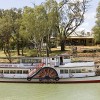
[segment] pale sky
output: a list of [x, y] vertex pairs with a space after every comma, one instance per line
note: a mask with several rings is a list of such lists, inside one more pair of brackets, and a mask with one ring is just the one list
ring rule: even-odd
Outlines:
[[[92, 28], [95, 24], [96, 17], [95, 19], [96, 13], [96, 9], [98, 5], [98, 4], [100, 1], [100, 0], [91, 0], [89, 4], [88, 10], [85, 15], [85, 22], [80, 26], [78, 30], [81, 30], [79, 31], [84, 30], [87, 32], [87, 31], [91, 31]], [[17, 8], [22, 8], [26, 6], [31, 6], [32, 8], [33, 4], [33, 3], [38, 4], [39, 4], [45, 1], [46, 0], [0, 0], [0, 9], [8, 9], [16, 7]]]

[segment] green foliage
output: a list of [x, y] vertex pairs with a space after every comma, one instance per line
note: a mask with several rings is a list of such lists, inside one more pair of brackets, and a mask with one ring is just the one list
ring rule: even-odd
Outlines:
[[25, 49], [25, 55], [24, 53], [25, 56], [36, 57], [37, 55], [36, 49], [30, 49], [32, 50], [28, 49]]
[[93, 27], [93, 31], [95, 40], [96, 43], [100, 43], [100, 2], [97, 8], [97, 12], [96, 17], [97, 19], [95, 23], [97, 24]]
[[[68, 36], [73, 32], [75, 31], [78, 26], [82, 24], [86, 7], [85, 5], [87, 0], [82, 0], [83, 2], [78, 1], [80, 0], [63, 0], [59, 3], [55, 0], [46, 0], [45, 2], [37, 6], [38, 5], [34, 5], [32, 9], [32, 7], [24, 7], [22, 11], [22, 9], [17, 9], [15, 8], [7, 10], [0, 10], [0, 33], [1, 39], [0, 43], [4, 45], [1, 45], [9, 56], [9, 58], [11, 54], [10, 50], [13, 49], [17, 49], [18, 55], [20, 54], [20, 50], [21, 48], [23, 53], [24, 47], [29, 47], [26, 45], [30, 44], [33, 45], [36, 49], [36, 55], [42, 56], [43, 45], [42, 45], [45, 41], [46, 45], [47, 55], [49, 56], [51, 46], [51, 42], [52, 42], [50, 37], [53, 35], [53, 36], [57, 37], [56, 40], [59, 38], [56, 36], [60, 36], [60, 39], [64, 46], [65, 38]], [[30, 54], [31, 56], [33, 52], [30, 52]]]
[[24, 8], [22, 19], [22, 24], [20, 30], [21, 30], [21, 34], [24, 38], [29, 40], [30, 42], [35, 43], [36, 41], [36, 43], [40, 41], [41, 41], [42, 37], [43, 35], [44, 37], [44, 31], [46, 24], [45, 25], [46, 22], [44, 12], [45, 14], [44, 9], [42, 5], [41, 6], [37, 6], [34, 8], [32, 8], [28, 7]]
[[[56, 33], [57, 35], [57, 30], [56, 26], [60, 23], [57, 22], [59, 22], [58, 17], [59, 19], [58, 14], [57, 2], [53, 0], [47, 0], [45, 3], [38, 6], [34, 6], [34, 8], [29, 7], [25, 7], [23, 11], [22, 21], [20, 29], [21, 36], [25, 38], [24, 39], [28, 40], [29, 42], [33, 43], [38, 51], [38, 53], [42, 53], [41, 52], [42, 47], [43, 49], [42, 45], [44, 41], [45, 39], [45, 41], [47, 45], [46, 45], [47, 47], [45, 48], [50, 49], [50, 39], [51, 35]], [[38, 54], [40, 55], [42, 54]]]
[[13, 49], [17, 46], [15, 45], [19, 42], [17, 40], [19, 39], [18, 36], [20, 24], [21, 10], [22, 9], [18, 9], [14, 8], [15, 9], [4, 10], [0, 10], [0, 30], [1, 44], [3, 44], [2, 47], [4, 50], [4, 52], [8, 58], [11, 63], [10, 59], [11, 57], [11, 49]]
[[96, 43], [100, 43], [100, 27], [96, 26], [93, 28], [94, 38]]
[[84, 19], [84, 15], [87, 7], [87, 2], [88, 4], [87, 0], [80, 0], [82, 1], [78, 0], [62, 0], [59, 4], [60, 19], [60, 23], [58, 25], [58, 30], [60, 39], [61, 51], [64, 51], [65, 50], [65, 46], [66, 38], [67, 37], [71, 34], [83, 23]]

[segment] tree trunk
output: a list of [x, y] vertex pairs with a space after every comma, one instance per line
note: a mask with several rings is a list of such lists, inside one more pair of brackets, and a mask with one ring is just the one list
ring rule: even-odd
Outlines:
[[38, 45], [38, 54], [40, 58], [41, 56], [41, 41]]
[[20, 55], [20, 51], [19, 40], [19, 34], [18, 32], [16, 38], [17, 36], [17, 55]]
[[46, 45], [46, 51], [47, 57], [49, 57], [50, 51], [50, 35], [47, 36]]
[[4, 45], [4, 52], [6, 56], [10, 63], [12, 62], [10, 49], [9, 40], [7, 40], [7, 41]]
[[65, 51], [65, 40], [62, 39], [60, 43], [61, 45], [61, 51]]
[[47, 45], [46, 47], [46, 52], [48, 58], [49, 56], [49, 49]]
[[19, 41], [17, 41], [17, 55], [20, 55], [19, 43]]
[[24, 50], [23, 52], [24, 48], [22, 46], [22, 56], [24, 56]]
[[[24, 43], [22, 38], [21, 41], [21, 55], [24, 56], [24, 44], [23, 46]], [[20, 54], [20, 50], [18, 50], [19, 52]]]

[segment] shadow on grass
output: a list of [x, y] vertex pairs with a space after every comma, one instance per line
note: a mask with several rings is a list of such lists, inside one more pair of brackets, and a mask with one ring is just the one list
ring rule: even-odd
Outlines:
[[60, 50], [55, 50], [51, 51], [50, 55], [53, 56], [63, 54], [67, 53], [66, 54], [70, 53], [69, 52], [69, 50], [62, 51]]

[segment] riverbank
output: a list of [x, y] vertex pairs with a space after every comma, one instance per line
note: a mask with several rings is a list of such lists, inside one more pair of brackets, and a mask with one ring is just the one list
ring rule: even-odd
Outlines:
[[[77, 50], [74, 54], [73, 52], [73, 46], [69, 46], [64, 47], [66, 48], [65, 51], [60, 51], [60, 47], [54, 48], [51, 49], [50, 57], [51, 56], [53, 56], [61, 54], [66, 54], [71, 56], [74, 61], [94, 61], [96, 65], [97, 64], [98, 65], [99, 64], [100, 66], [100, 46], [74, 46], [75, 47], [77, 47]], [[2, 58], [2, 57], [6, 57], [3, 51], [0, 51], [0, 58], [1, 58], [0, 62], [10, 62], [6, 59], [7, 60], [3, 59]], [[12, 51], [12, 62], [13, 60], [14, 62], [13, 57], [14, 59], [18, 57], [18, 58], [22, 57], [21, 55], [17, 56], [17, 51]], [[30, 52], [27, 50], [27, 53], [25, 50], [25, 54], [29, 56], [28, 57], [31, 57], [27, 54]], [[23, 56], [23, 57], [27, 57], [27, 56]], [[33, 56], [35, 55], [31, 56], [32, 57], [35, 57]]]

